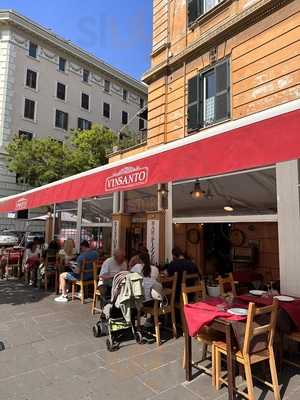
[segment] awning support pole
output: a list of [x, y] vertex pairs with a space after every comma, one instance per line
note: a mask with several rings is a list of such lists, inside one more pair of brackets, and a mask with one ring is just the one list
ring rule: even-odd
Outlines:
[[81, 232], [82, 224], [82, 209], [83, 201], [82, 199], [78, 199], [77, 204], [77, 213], [76, 232], [76, 244], [75, 242], [76, 248], [76, 252], [79, 253], [80, 251]]
[[167, 186], [168, 186], [168, 207], [165, 211], [165, 259], [171, 261], [172, 257], [173, 239], [173, 186], [172, 182], [169, 182]]
[[276, 169], [277, 186], [278, 216], [279, 249], [280, 269], [280, 288], [282, 293], [294, 296], [300, 296], [300, 276], [299, 272], [300, 258], [300, 213], [299, 190], [299, 175], [300, 169], [298, 160], [289, 161], [277, 164]]

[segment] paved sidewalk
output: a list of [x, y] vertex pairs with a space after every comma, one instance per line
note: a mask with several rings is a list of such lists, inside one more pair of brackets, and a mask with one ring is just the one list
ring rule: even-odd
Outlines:
[[[183, 339], [169, 341], [159, 348], [154, 345], [139, 345], [131, 341], [114, 353], [108, 353], [105, 344], [105, 338], [94, 338], [91, 329], [96, 318], [90, 315], [90, 304], [82, 305], [78, 303], [58, 304], [53, 301], [54, 297], [41, 291], [25, 288], [23, 284], [15, 281], [0, 281], [0, 338], [6, 349], [0, 352], [0, 400], [92, 400], [96, 399], [127, 400], [140, 400], [144, 399], [159, 400], [227, 400], [227, 393], [225, 388], [218, 392], [212, 389], [209, 376], [201, 375], [190, 383], [186, 383], [184, 372], [181, 366]], [[284, 394], [283, 399], [300, 400], [300, 377], [297, 371], [285, 368], [283, 382], [289, 386], [283, 389]], [[262, 400], [274, 399], [272, 394], [256, 388], [257, 399]]]

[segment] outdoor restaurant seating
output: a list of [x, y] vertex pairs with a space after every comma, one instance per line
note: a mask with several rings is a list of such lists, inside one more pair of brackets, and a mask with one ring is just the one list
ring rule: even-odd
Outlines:
[[86, 290], [91, 287], [94, 287], [94, 279], [88, 280], [84, 280], [84, 273], [88, 273], [92, 272], [90, 270], [86, 268], [87, 262], [86, 260], [83, 260], [83, 267], [81, 270], [80, 275], [80, 279], [75, 281], [72, 281], [72, 301], [76, 300], [75, 299], [76, 291], [76, 287], [80, 286], [79, 287], [80, 298], [81, 304], [84, 304]]
[[[254, 303], [249, 304], [244, 340], [240, 350], [237, 350], [234, 354], [234, 359], [244, 366], [247, 385], [247, 392], [246, 397], [250, 400], [254, 400], [253, 380], [252, 376], [251, 365], [259, 363], [268, 360], [271, 373], [272, 383], [267, 382], [255, 377], [272, 389], [274, 393], [275, 400], [279, 400], [280, 397], [273, 345], [275, 334], [278, 306], [278, 301], [274, 300], [272, 305], [258, 309]], [[213, 349], [214, 354], [213, 363], [213, 368], [215, 375], [215, 379], [216, 389], [219, 390], [221, 382], [226, 384], [227, 382], [221, 375], [221, 354], [227, 356], [227, 346], [225, 342], [213, 342]], [[256, 319], [260, 316], [260, 322]], [[246, 395], [243, 391], [241, 394]], [[266, 319], [261, 318], [266, 316]]]
[[161, 283], [163, 287], [163, 300], [160, 305], [160, 301], [154, 300], [154, 306], [147, 306], [143, 307], [143, 311], [145, 314], [149, 314], [154, 317], [155, 333], [156, 342], [159, 347], [161, 344], [161, 337], [159, 317], [163, 315], [170, 315], [172, 324], [172, 330], [174, 338], [178, 337], [177, 336], [176, 320], [175, 311], [175, 301], [177, 281], [177, 272], [171, 277], [161, 277]]
[[[300, 342], [300, 331], [295, 331], [285, 335], [284, 338], [286, 339], [287, 343], [288, 341], [297, 343], [298, 345]], [[283, 361], [283, 362], [287, 364], [295, 367], [300, 368], [300, 364], [297, 363], [285, 357]]]
[[44, 259], [44, 288], [47, 292], [51, 278], [54, 283], [55, 289], [56, 287], [56, 280], [57, 270], [58, 260], [56, 255], [51, 256], [47, 254]]
[[[211, 375], [213, 375], [212, 369], [200, 364], [200, 361], [203, 361], [207, 359], [207, 355], [208, 345], [212, 349], [210, 349], [212, 360], [213, 362], [214, 354], [212, 347], [213, 341], [219, 340], [222, 338], [217, 332], [207, 327], [200, 332], [195, 338], [198, 343], [202, 344], [202, 359], [198, 362], [193, 362], [193, 367], [199, 370], [202, 370]], [[193, 286], [187, 286], [187, 280], [183, 280], [182, 287], [182, 298], [183, 306], [199, 301], [206, 297], [206, 293], [205, 282], [200, 280]], [[186, 350], [184, 347], [183, 360], [183, 368], [186, 368]], [[185, 326], [184, 331], [187, 335], [187, 329]]]
[[232, 293], [233, 297], [237, 295], [236, 288], [235, 284], [236, 284], [232, 273], [229, 273], [228, 276], [225, 277], [219, 276], [217, 279], [218, 282], [220, 287], [220, 293], [222, 297], [225, 293]]

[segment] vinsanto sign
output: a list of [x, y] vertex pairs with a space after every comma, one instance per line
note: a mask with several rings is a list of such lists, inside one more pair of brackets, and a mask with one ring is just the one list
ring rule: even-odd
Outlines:
[[149, 172], [148, 167], [127, 167], [122, 169], [118, 172], [107, 178], [105, 184], [105, 191], [107, 192], [130, 188], [131, 187], [135, 187], [141, 185], [147, 184], [148, 180]]

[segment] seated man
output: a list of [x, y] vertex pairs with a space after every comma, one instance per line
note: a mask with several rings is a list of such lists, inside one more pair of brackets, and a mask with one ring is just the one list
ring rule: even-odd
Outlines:
[[[83, 273], [83, 280], [93, 280], [93, 262], [98, 259], [98, 255], [97, 251], [90, 249], [89, 243], [87, 241], [83, 241], [80, 246], [80, 254], [77, 259], [77, 265], [75, 269], [71, 272], [65, 272], [60, 275], [60, 286], [61, 296], [55, 298], [55, 301], [60, 302], [68, 302], [67, 291], [68, 282], [76, 281], [80, 279], [80, 274], [83, 268], [87, 271]], [[84, 260], [86, 262], [84, 265]]]
[[100, 274], [100, 279], [105, 280], [112, 280], [113, 278], [118, 272], [127, 270], [127, 264], [125, 260], [125, 255], [123, 251], [118, 249], [113, 252], [113, 257], [109, 258], [103, 262]]
[[102, 286], [104, 297], [107, 298], [110, 296], [111, 287], [113, 278], [118, 272], [127, 270], [127, 264], [125, 260], [125, 255], [122, 250], [116, 249], [113, 254], [113, 257], [109, 258], [103, 262], [100, 273], [98, 286]]
[[176, 272], [178, 273], [176, 293], [176, 302], [178, 302], [180, 298], [182, 278], [184, 270], [185, 271], [190, 274], [198, 273], [200, 277], [200, 275], [199, 271], [196, 265], [192, 261], [185, 258], [183, 252], [178, 248], [174, 248], [172, 251], [173, 260], [169, 264], [166, 272], [168, 276], [173, 276]]

